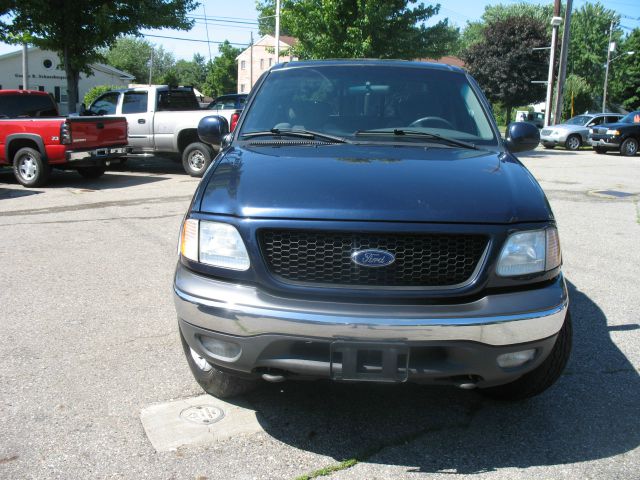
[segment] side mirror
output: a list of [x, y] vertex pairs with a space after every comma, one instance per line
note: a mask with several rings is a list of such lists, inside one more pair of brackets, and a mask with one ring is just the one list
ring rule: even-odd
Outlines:
[[515, 122], [510, 124], [507, 129], [505, 143], [506, 148], [511, 152], [514, 153], [532, 150], [536, 148], [540, 141], [540, 134], [538, 129], [534, 124], [523, 122]]
[[199, 122], [197, 130], [198, 135], [203, 142], [213, 145], [221, 145], [224, 136], [226, 136], [229, 132], [229, 126], [227, 120], [223, 117], [215, 115], [211, 116], [203, 117]]
[[87, 111], [86, 106], [84, 103], [81, 103], [79, 110], [79, 115], [81, 116], [85, 116], [87, 115]]

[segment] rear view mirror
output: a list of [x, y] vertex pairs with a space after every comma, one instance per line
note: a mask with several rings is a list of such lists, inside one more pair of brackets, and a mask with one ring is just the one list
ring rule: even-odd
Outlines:
[[223, 117], [216, 115], [203, 117], [198, 124], [197, 132], [199, 137], [205, 143], [218, 146], [222, 143], [223, 137], [229, 133], [229, 126], [227, 120]]

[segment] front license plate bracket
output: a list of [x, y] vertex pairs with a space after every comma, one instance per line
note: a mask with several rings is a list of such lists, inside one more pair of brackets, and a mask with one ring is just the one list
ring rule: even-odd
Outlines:
[[409, 353], [409, 348], [406, 344], [398, 343], [385, 343], [336, 341], [331, 343], [330, 354], [330, 371], [332, 380], [349, 381], [402, 382], [406, 381], [408, 377]]

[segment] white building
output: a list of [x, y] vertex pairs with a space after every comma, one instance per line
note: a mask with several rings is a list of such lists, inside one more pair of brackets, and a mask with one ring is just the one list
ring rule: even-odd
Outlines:
[[[48, 92], [55, 98], [61, 114], [68, 113], [67, 77], [65, 71], [60, 65], [60, 60], [56, 53], [35, 48], [28, 48], [28, 89]], [[87, 92], [96, 85], [112, 85], [120, 87], [125, 87], [135, 79], [132, 75], [109, 66], [101, 64], [90, 64], [93, 75], [87, 76], [81, 73], [79, 83], [79, 98], [81, 102]], [[23, 89], [22, 62], [22, 50], [0, 55], [0, 89]]]
[[[248, 93], [259, 77], [275, 63], [275, 37], [271, 35], [265, 35], [242, 52], [236, 59], [238, 66], [238, 93]], [[298, 58], [291, 56], [291, 47], [298, 43], [296, 38], [285, 36], [280, 36], [279, 42], [280, 48], [279, 54], [280, 58], [280, 62], [292, 61]]]

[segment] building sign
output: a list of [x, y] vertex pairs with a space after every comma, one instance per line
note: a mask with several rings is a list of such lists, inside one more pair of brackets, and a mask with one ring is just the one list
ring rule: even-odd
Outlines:
[[[30, 78], [46, 79], [61, 80], [67, 80], [67, 77], [64, 75], [57, 75], [37, 74], [32, 74], [27, 76]], [[17, 78], [22, 78], [22, 74], [16, 73], [15, 76]]]

